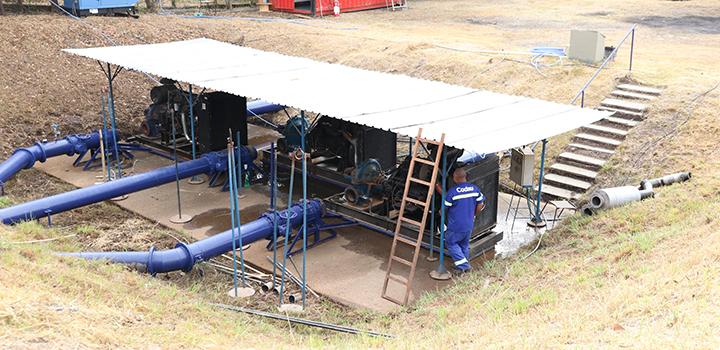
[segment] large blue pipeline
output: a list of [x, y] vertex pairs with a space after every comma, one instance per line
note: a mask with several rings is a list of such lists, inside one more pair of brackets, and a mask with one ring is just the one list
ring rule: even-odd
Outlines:
[[[16, 149], [8, 159], [0, 164], [0, 187], [15, 174], [22, 169], [28, 169], [34, 166], [37, 161], [42, 162], [49, 158], [65, 154], [69, 156], [83, 154], [90, 150], [97, 149], [100, 145], [100, 138], [98, 132], [92, 133], [71, 135], [59, 140], [44, 143], [38, 142], [30, 147], [20, 148]], [[285, 107], [263, 101], [257, 100], [248, 102], [247, 107], [248, 115], [258, 115], [280, 111]], [[108, 145], [113, 143], [112, 133], [109, 132], [103, 135]]]
[[[90, 150], [97, 149], [100, 145], [100, 137], [98, 132], [83, 135], [79, 134], [67, 136], [65, 138], [50, 142], [38, 142], [29, 147], [21, 148], [16, 149], [8, 159], [0, 164], [0, 186], [4, 183], [20, 170], [31, 168], [37, 161], [44, 162], [49, 158], [65, 154], [71, 156], [78, 154], [82, 154]], [[112, 144], [112, 134], [106, 132], [105, 138]]]
[[[60, 255], [79, 257], [96, 260], [108, 260], [113, 262], [133, 265], [142, 267], [151, 274], [181, 270], [186, 272], [191, 270], [195, 263], [208, 260], [232, 250], [233, 246], [233, 231], [229, 230], [190, 244], [178, 243], [174, 249], [157, 251], [152, 246], [148, 252], [103, 252], [81, 253], [66, 253]], [[302, 224], [303, 219], [302, 210], [302, 203], [297, 203], [285, 211], [277, 212], [267, 212], [256, 220], [242, 225], [239, 234], [235, 232], [235, 246], [240, 246], [240, 235], [244, 244], [248, 244], [264, 238], [268, 239], [272, 237], [274, 224], [277, 223], [279, 227], [278, 232], [283, 231], [289, 217], [291, 226], [296, 227]], [[320, 200], [309, 200], [306, 205], [308, 226], [314, 225], [320, 221], [324, 213], [324, 208]]]
[[248, 116], [259, 115], [267, 113], [273, 113], [282, 110], [284, 106], [263, 101], [259, 100], [254, 100], [256, 101], [251, 101], [247, 103], [247, 109], [248, 113], [247, 114]]
[[[176, 180], [174, 164], [147, 172], [92, 186], [71, 191], [6, 208], [0, 210], [0, 221], [5, 224], [12, 224], [23, 221], [45, 217], [87, 205], [107, 200], [127, 194], [169, 183]], [[225, 151], [207, 153], [198, 159], [183, 162], [178, 164], [178, 173], [180, 178], [186, 178], [205, 173], [210, 174], [225, 171], [227, 167], [227, 155]], [[257, 158], [257, 152], [255, 148], [242, 146], [240, 150], [243, 164], [249, 165]]]

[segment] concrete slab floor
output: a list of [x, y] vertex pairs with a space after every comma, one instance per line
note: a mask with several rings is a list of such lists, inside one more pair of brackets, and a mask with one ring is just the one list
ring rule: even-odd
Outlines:
[[[317, 292], [346, 305], [388, 312], [399, 307], [380, 296], [392, 240], [389, 236], [358, 227], [338, 229], [338, 237], [308, 250], [306, 274], [309, 286]], [[175, 182], [131, 194], [127, 199], [113, 203], [167, 227], [185, 231], [197, 240], [230, 229], [228, 192], [220, 192], [219, 188], [208, 188], [207, 183], [193, 186], [185, 180], [180, 183], [183, 214], [194, 216], [193, 220], [185, 224], [173, 224], [168, 219], [177, 214], [176, 187]], [[519, 207], [516, 223], [512, 224], [514, 210], [505, 219], [510, 203], [510, 195], [500, 194], [498, 214], [498, 228], [505, 231], [504, 239], [495, 247], [499, 254], [508, 255], [535, 239], [537, 232], [527, 227], [527, 208]], [[67, 157], [56, 157], [36, 167], [77, 187], [86, 187], [94, 184], [102, 175], [100, 169], [85, 172], [70, 165], [71, 159]], [[243, 223], [251, 221], [267, 210], [270, 201], [267, 186], [256, 185], [242, 191], [243, 198], [240, 202]], [[410, 300], [415, 300], [425, 292], [448, 286], [452, 281], [436, 281], [429, 278], [429, 272], [437, 267], [437, 262], [430, 263], [425, 260], [428, 251], [422, 249]], [[170, 160], [142, 152], [135, 152], [136, 159], [132, 172], [141, 173], [160, 167], [173, 164]], [[251, 262], [268, 270], [273, 268], [266, 258], [273, 255], [265, 247], [267, 241], [254, 243], [246, 252], [246, 258]], [[389, 294], [401, 299], [405, 288], [390, 282]], [[393, 264], [393, 271], [403, 276], [408, 275], [401, 264]], [[302, 255], [298, 254], [292, 260], [299, 270], [302, 265]], [[409, 247], [402, 246], [401, 256], [412, 256]], [[484, 259], [480, 258], [473, 260], [473, 265], [480, 265]], [[290, 272], [301, 274], [289, 262]], [[451, 261], [446, 258], [446, 266], [450, 267]], [[285, 205], [280, 199], [281, 208]]]

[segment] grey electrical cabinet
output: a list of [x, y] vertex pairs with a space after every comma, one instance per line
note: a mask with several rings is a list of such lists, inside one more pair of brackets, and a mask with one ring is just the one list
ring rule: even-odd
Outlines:
[[512, 149], [511, 156], [510, 175], [509, 173], [510, 180], [523, 187], [531, 187], [533, 184], [534, 156], [533, 151], [527, 147], [516, 149]]
[[572, 59], [576, 59], [583, 62], [590, 63], [600, 63], [604, 58], [605, 52], [604, 35], [596, 31], [588, 30], [571, 30], [570, 43], [568, 53], [568, 57]]

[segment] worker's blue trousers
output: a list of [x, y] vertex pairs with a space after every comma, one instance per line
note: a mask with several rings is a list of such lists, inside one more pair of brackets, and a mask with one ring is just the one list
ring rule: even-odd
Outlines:
[[464, 271], [470, 269], [469, 258], [469, 245], [470, 231], [460, 232], [445, 231], [445, 239], [448, 251], [454, 262], [455, 269], [456, 268]]

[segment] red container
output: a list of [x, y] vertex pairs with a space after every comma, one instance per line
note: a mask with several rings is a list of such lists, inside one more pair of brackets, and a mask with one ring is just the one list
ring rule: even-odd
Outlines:
[[334, 15], [334, 7], [337, 1], [339, 7], [340, 13], [380, 8], [390, 6], [392, 1], [399, 2], [399, 0], [270, 0], [272, 10], [277, 11], [304, 14], [314, 16], [330, 16]]

